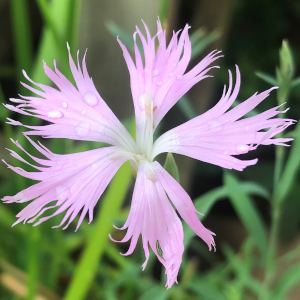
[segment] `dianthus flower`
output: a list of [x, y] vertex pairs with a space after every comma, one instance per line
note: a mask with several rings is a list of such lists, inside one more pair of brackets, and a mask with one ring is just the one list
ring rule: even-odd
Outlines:
[[[154, 159], [158, 155], [165, 152], [170, 152], [184, 155], [229, 169], [241, 170], [256, 163], [258, 159], [240, 160], [234, 156], [256, 149], [258, 145], [283, 145], [292, 139], [273, 137], [294, 122], [290, 119], [272, 118], [280, 113], [277, 106], [255, 116], [240, 119], [264, 100], [275, 87], [253, 96], [230, 110], [238, 94], [240, 87], [240, 73], [237, 66], [235, 85], [229, 70], [229, 87], [225, 87], [220, 101], [212, 108], [203, 114], [165, 133], [154, 142], [153, 133], [162, 119], [170, 109], [192, 86], [209, 76], [210, 64], [220, 57], [219, 52], [213, 51], [188, 72], [186, 70], [191, 58], [191, 44], [188, 33], [188, 24], [182, 31], [174, 32], [169, 44], [166, 43], [166, 34], [158, 19], [157, 24], [157, 34], [152, 38], [145, 24], [146, 38], [137, 27], [134, 34], [135, 50], [135, 63], [132, 59], [125, 46], [119, 41], [130, 75], [130, 81], [136, 121], [136, 140], [134, 140], [104, 101], [97, 91], [87, 71], [84, 55], [81, 67], [77, 56], [77, 67], [69, 53], [69, 63], [77, 88], [57, 69], [54, 61], [54, 71], [44, 64], [45, 73], [51, 79], [58, 89], [33, 82], [23, 70], [25, 78], [43, 91], [38, 90], [24, 83], [22, 85], [39, 96], [21, 96], [22, 99], [9, 99], [18, 106], [5, 105], [9, 110], [41, 119], [51, 124], [36, 126], [28, 126], [8, 118], [8, 124], [25, 126], [31, 130], [23, 133], [30, 142], [46, 159], [37, 158], [26, 152], [18, 142], [13, 142], [40, 166], [36, 166], [27, 162], [15, 152], [10, 150], [12, 156], [36, 168], [39, 172], [28, 172], [20, 168], [7, 164], [8, 168], [23, 176], [39, 182], [18, 193], [14, 196], [6, 196], [2, 200], [7, 203], [19, 203], [30, 202], [17, 216], [18, 220], [14, 223], [25, 222], [39, 224], [56, 215], [66, 212], [59, 226], [67, 227], [80, 212], [77, 229], [88, 212], [90, 223], [93, 218], [93, 210], [103, 192], [119, 168], [128, 160], [137, 173], [129, 216], [125, 224], [121, 229], [128, 229], [122, 242], [131, 241], [127, 255], [133, 252], [141, 234], [146, 260], [142, 269], [146, 266], [149, 256], [148, 244], [166, 269], [168, 289], [176, 282], [184, 251], [182, 222], [172, 206], [172, 203], [180, 216], [208, 246], [210, 250], [215, 247], [214, 234], [203, 226], [197, 216], [197, 212], [190, 197], [175, 179]], [[102, 142], [112, 145], [106, 147], [80, 153], [63, 155], [55, 154], [42, 145], [36, 143], [28, 137], [34, 135], [50, 138], [62, 138]], [[144, 60], [136, 43], [137, 36], [141, 39], [144, 55]], [[58, 208], [52, 215], [39, 218], [43, 213], [52, 208]], [[157, 253], [157, 242], [159, 243], [162, 253]], [[160, 43], [156, 52], [155, 39]]]

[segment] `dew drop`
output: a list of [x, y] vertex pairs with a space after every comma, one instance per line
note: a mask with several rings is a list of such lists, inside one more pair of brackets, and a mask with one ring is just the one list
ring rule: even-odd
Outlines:
[[179, 74], [176, 76], [178, 80], [180, 80], [184, 77], [183, 76]]
[[158, 69], [154, 69], [152, 73], [153, 77], [154, 76], [160, 75], [158, 74], [160, 73]]
[[54, 118], [58, 119], [63, 117], [63, 115], [60, 111], [56, 110], [52, 110], [50, 111], [49, 111], [47, 115], [48, 115], [49, 118]]
[[250, 148], [249, 146], [244, 144], [245, 145], [238, 145], [236, 148], [236, 152], [240, 154], [242, 153], [246, 153], [249, 149]]
[[86, 110], [83, 110], [81, 113], [81, 115], [86, 115]]
[[159, 86], [162, 86], [163, 84], [163, 82], [161, 81], [159, 81], [155, 83]]
[[56, 196], [58, 201], [63, 201], [69, 196], [70, 192], [69, 188], [65, 186], [59, 186], [57, 187], [56, 188]]
[[69, 105], [65, 102], [64, 102], [60, 105], [64, 108], [67, 108], [68, 106]]
[[170, 78], [174, 76], [174, 73], [169, 73], [169, 76]]
[[211, 122], [210, 123], [210, 131], [213, 132], [220, 132], [222, 130], [222, 126], [219, 122], [213, 121]]
[[81, 122], [75, 127], [75, 130], [78, 136], [84, 136], [88, 135], [90, 128], [90, 124], [87, 122], [83, 122], [85, 121]]
[[91, 92], [88, 92], [83, 95], [83, 101], [88, 105], [92, 107], [96, 106], [97, 105], [99, 101], [95, 94]]

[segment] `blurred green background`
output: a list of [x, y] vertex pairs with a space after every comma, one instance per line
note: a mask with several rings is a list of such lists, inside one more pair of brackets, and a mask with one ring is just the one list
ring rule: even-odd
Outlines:
[[[216, 233], [217, 253], [209, 252], [205, 244], [184, 223], [185, 239], [185, 250], [178, 283], [168, 290], [164, 287], [166, 280], [163, 268], [152, 253], [145, 271], [140, 271], [144, 259], [144, 252], [140, 243], [130, 257], [118, 255], [128, 248], [128, 244], [114, 244], [108, 238], [108, 232], [120, 240], [124, 233], [114, 231], [112, 224], [123, 224], [128, 214], [134, 181], [127, 164], [122, 167], [99, 202], [94, 221], [89, 226], [86, 220], [75, 234], [76, 221], [65, 231], [50, 228], [62, 220], [58, 216], [34, 228], [29, 224], [12, 227], [16, 214], [24, 206], [20, 204], [0, 205], [0, 300], [54, 300], [58, 299], [75, 300], [87, 299], [156, 300], [219, 300], [258, 299], [263, 300], [300, 299], [300, 203], [299, 198], [300, 126], [292, 126], [284, 135], [295, 139], [290, 148], [262, 146], [252, 153], [244, 155], [244, 159], [259, 158], [258, 164], [240, 172], [229, 172], [218, 167], [175, 155], [181, 183], [191, 196], [197, 209], [206, 215], [201, 217], [205, 226]], [[296, 0], [285, 1], [279, 0], [168, 0], [84, 0], [0, 0], [0, 101], [7, 104], [9, 99], [30, 93], [18, 83], [24, 80], [21, 70], [25, 69], [33, 81], [51, 84], [43, 71], [43, 59], [50, 67], [54, 58], [62, 72], [71, 80], [66, 45], [68, 40], [74, 57], [79, 48], [81, 57], [87, 47], [87, 67], [99, 92], [127, 128], [131, 130], [133, 108], [130, 91], [129, 76], [116, 36], [131, 50], [133, 45], [132, 36], [136, 25], [142, 28], [141, 18], [145, 21], [154, 36], [156, 29], [156, 19], [159, 15], [169, 34], [189, 23], [193, 50], [190, 68], [212, 49], [222, 49], [225, 57], [217, 61], [221, 69], [211, 71], [215, 79], [207, 79], [197, 85], [169, 112], [160, 128], [163, 132], [205, 111], [219, 100], [224, 84], [228, 84], [228, 69], [234, 70], [235, 63], [239, 65], [242, 76], [242, 84], [238, 102], [243, 101], [257, 91], [261, 92], [273, 85], [281, 87], [251, 113], [258, 113], [284, 102], [292, 109], [285, 116], [299, 121], [300, 114], [300, 90], [299, 65], [300, 41], [298, 31], [300, 23], [300, 2]], [[38, 124], [38, 120], [13, 114], [1, 106], [0, 111], [0, 125], [1, 157], [11, 164], [26, 168], [22, 163], [13, 161], [5, 147], [19, 151], [8, 139], [17, 140], [32, 153], [35, 153], [22, 136], [22, 129], [5, 124], [5, 118], [11, 116], [26, 124]], [[0, 197], [15, 194], [33, 183], [15, 174], [0, 164]], [[67, 153], [90, 150], [100, 144], [65, 140], [45, 140], [39, 138], [53, 153]], [[164, 163], [165, 155], [159, 160]]]

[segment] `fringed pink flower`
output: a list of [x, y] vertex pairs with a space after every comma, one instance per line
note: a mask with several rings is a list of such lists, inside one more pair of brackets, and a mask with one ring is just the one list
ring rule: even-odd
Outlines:
[[[255, 164], [258, 159], [246, 161], [234, 157], [255, 149], [260, 145], [284, 145], [293, 139], [273, 137], [295, 121], [289, 119], [273, 118], [278, 114], [284, 112], [275, 107], [253, 117], [240, 119], [267, 97], [273, 88], [260, 94], [256, 94], [234, 108], [230, 109], [238, 94], [240, 87], [240, 72], [236, 66], [236, 83], [234, 87], [231, 72], [228, 90], [224, 86], [224, 91], [220, 101], [209, 111], [165, 133], [154, 142], [153, 134], [158, 124], [174, 104], [194, 85], [206, 77], [212, 63], [220, 57], [219, 52], [213, 51], [187, 73], [186, 69], [191, 57], [191, 45], [188, 33], [188, 25], [181, 31], [175, 32], [168, 46], [166, 42], [166, 34], [158, 19], [157, 24], [157, 34], [152, 38], [146, 25], [146, 37], [137, 29], [134, 35], [135, 45], [135, 63], [125, 47], [119, 40], [129, 71], [136, 121], [136, 142], [129, 134], [98, 93], [87, 71], [84, 56], [81, 67], [77, 56], [77, 67], [69, 53], [70, 67], [77, 87], [73, 86], [56, 67], [54, 61], [54, 71], [44, 64], [45, 74], [51, 79], [58, 89], [33, 82], [24, 71], [24, 77], [43, 91], [38, 90], [26, 84], [22, 84], [37, 95], [18, 99], [9, 99], [18, 106], [4, 105], [10, 110], [50, 122], [50, 125], [28, 126], [8, 118], [8, 124], [25, 126], [31, 130], [24, 133], [28, 140], [46, 159], [37, 158], [26, 152], [18, 142], [13, 142], [40, 166], [30, 164], [15, 152], [10, 150], [12, 156], [34, 167], [38, 172], [29, 172], [17, 167], [13, 167], [5, 162], [10, 169], [23, 176], [39, 182], [13, 196], [6, 196], [2, 200], [7, 203], [17, 202], [19, 203], [30, 202], [18, 215], [15, 223], [24, 222], [39, 224], [55, 215], [66, 212], [58, 227], [64, 225], [64, 229], [80, 214], [77, 230], [87, 213], [91, 222], [93, 218], [93, 210], [103, 192], [117, 171], [124, 162], [129, 160], [137, 175], [129, 216], [123, 228], [128, 230], [122, 242], [131, 241], [127, 256], [133, 252], [141, 234], [146, 258], [143, 268], [145, 268], [149, 257], [149, 245], [166, 269], [168, 289], [176, 282], [184, 250], [183, 241], [184, 235], [181, 221], [172, 206], [170, 200], [181, 217], [208, 246], [210, 250], [215, 247], [213, 233], [204, 227], [198, 219], [196, 210], [191, 199], [179, 184], [153, 159], [162, 152], [171, 152], [184, 155], [229, 169], [243, 170], [247, 166]], [[66, 155], [54, 154], [41, 144], [37, 144], [29, 138], [30, 134], [46, 137], [105, 142], [112, 146], [84, 152]], [[141, 40], [144, 52], [144, 61], [136, 43], [137, 36]], [[41, 217], [50, 208], [57, 208], [51, 216]], [[155, 44], [156, 38], [160, 44], [156, 52]]]

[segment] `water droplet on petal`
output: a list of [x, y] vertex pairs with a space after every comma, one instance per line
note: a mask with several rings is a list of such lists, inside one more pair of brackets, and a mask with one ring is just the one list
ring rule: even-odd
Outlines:
[[219, 122], [213, 121], [211, 122], [210, 123], [210, 131], [213, 132], [220, 132], [222, 130], [222, 126]]
[[238, 145], [236, 148], [236, 152], [240, 154], [245, 153], [247, 153], [250, 147], [250, 146], [243, 144], [245, 145]]
[[54, 118], [58, 119], [63, 117], [63, 115], [60, 111], [56, 110], [52, 110], [50, 111], [49, 111], [47, 115], [48, 115], [49, 118]]
[[75, 128], [75, 130], [78, 136], [84, 136], [88, 135], [90, 128], [90, 124], [88, 122], [82, 121], [84, 122], [80, 122]]
[[68, 106], [69, 105], [65, 102], [64, 102], [60, 105], [64, 108], [67, 108]]
[[179, 74], [176, 76], [178, 80], [180, 80], [184, 77], [183, 76]]
[[162, 86], [163, 84], [163, 82], [161, 81], [159, 81], [155, 83], [159, 86]]
[[153, 77], [154, 76], [160, 75], [158, 74], [160, 73], [158, 69], [154, 69], [152, 73]]
[[56, 197], [58, 201], [63, 201], [69, 196], [70, 192], [69, 188], [65, 186], [59, 186], [57, 187], [56, 188]]
[[94, 93], [90, 92], [86, 92], [88, 93], [85, 93], [83, 97], [83, 101], [88, 105], [92, 107], [96, 106], [97, 105], [99, 101], [97, 97]]
[[169, 73], [169, 77], [173, 77], [174, 75], [174, 73]]
[[86, 110], [83, 110], [81, 113], [81, 115], [86, 115]]

